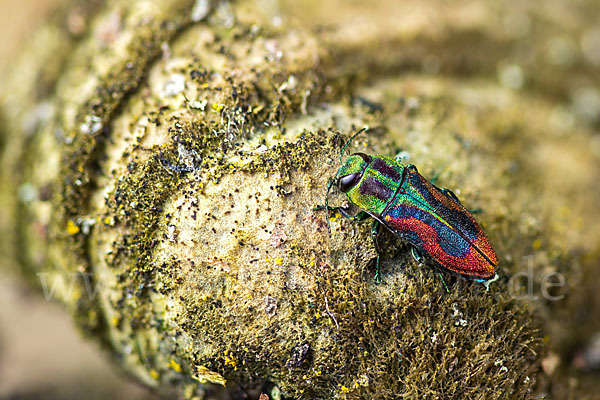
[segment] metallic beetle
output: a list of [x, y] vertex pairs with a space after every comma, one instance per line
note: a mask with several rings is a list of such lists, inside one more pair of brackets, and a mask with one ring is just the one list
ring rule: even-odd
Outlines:
[[[327, 198], [325, 206], [329, 211], [336, 211], [357, 222], [371, 216], [374, 220], [371, 232], [379, 255], [377, 236], [381, 224], [403, 240], [413, 246], [413, 255], [420, 262], [424, 257], [441, 269], [458, 276], [488, 284], [497, 278], [498, 258], [487, 237], [473, 216], [460, 202], [454, 193], [447, 189], [440, 189], [422, 176], [414, 165], [404, 165], [395, 159], [385, 156], [354, 153], [345, 160], [328, 188], [328, 195], [332, 185], [336, 184], [340, 191], [345, 193], [350, 203], [363, 210], [354, 216], [348, 213], [349, 209], [342, 207], [329, 207]], [[345, 149], [353, 138], [364, 130], [361, 130], [350, 139], [340, 154], [340, 160]], [[379, 274], [379, 256], [377, 257], [376, 280]]]

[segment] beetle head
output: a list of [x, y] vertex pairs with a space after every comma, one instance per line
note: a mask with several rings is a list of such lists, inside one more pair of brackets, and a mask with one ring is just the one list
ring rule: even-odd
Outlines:
[[362, 177], [365, 169], [371, 160], [371, 157], [363, 153], [354, 153], [346, 159], [336, 174], [336, 183], [339, 189], [344, 193], [346, 193], [356, 186]]
[[327, 190], [325, 201], [325, 207], [327, 214], [327, 218], [328, 230], [330, 231], [329, 207], [328, 202], [330, 189], [336, 182], [338, 187], [342, 192], [346, 193], [358, 184], [367, 166], [371, 162], [371, 157], [362, 153], [355, 153], [348, 157], [345, 162], [342, 162], [342, 157], [346, 149], [353, 140], [360, 134], [368, 129], [367, 127], [361, 129], [349, 139], [341, 150], [339, 158], [342, 165], [336, 174], [335, 179], [330, 180]]

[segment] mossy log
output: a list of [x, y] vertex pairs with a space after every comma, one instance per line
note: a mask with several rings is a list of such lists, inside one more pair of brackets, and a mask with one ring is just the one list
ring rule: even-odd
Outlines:
[[[8, 238], [2, 249], [36, 285], [74, 278], [73, 289], [52, 292], [85, 333], [102, 343], [124, 369], [151, 388], [176, 388], [186, 397], [201, 397], [223, 385], [233, 394], [271, 389], [269, 395], [300, 399], [425, 398], [528, 398], [535, 392], [543, 350], [540, 331], [550, 305], [518, 301], [507, 292], [510, 276], [526, 267], [523, 257], [532, 254], [534, 270], [566, 273], [598, 258], [593, 239], [599, 228], [584, 224], [599, 191], [575, 196], [598, 177], [598, 143], [591, 140], [595, 122], [584, 110], [566, 107], [578, 81], [595, 88], [600, 74], [584, 55], [559, 46], [557, 55], [527, 51], [525, 46], [542, 42], [549, 30], [564, 39], [585, 29], [562, 24], [526, 4], [516, 12], [510, 3], [485, 4], [467, 1], [445, 10], [443, 4], [383, 2], [370, 12], [376, 26], [355, 24], [344, 17], [366, 5], [329, 3], [316, 10], [307, 5], [173, 0], [158, 2], [116, 1], [66, 5], [33, 37], [2, 86], [2, 234]], [[380, 284], [373, 279], [373, 249], [368, 226], [333, 217], [329, 233], [325, 213], [314, 208], [324, 202], [327, 183], [336, 172], [341, 147], [351, 134], [366, 125], [370, 130], [353, 142], [348, 150], [404, 157], [442, 185], [453, 189], [468, 208], [484, 210], [477, 216], [499, 253], [501, 279], [488, 293], [482, 285], [443, 275], [450, 289], [447, 294], [434, 270], [411, 261], [409, 246], [384, 231]], [[337, 6], [341, 13], [338, 26], [318, 27]], [[344, 197], [334, 193], [330, 201], [341, 205]], [[386, 5], [396, 20], [386, 23]]]

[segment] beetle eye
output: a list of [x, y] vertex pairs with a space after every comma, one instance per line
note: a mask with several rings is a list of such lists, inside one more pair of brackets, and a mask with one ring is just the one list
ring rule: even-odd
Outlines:
[[338, 179], [338, 186], [341, 191], [345, 193], [347, 192], [358, 183], [362, 176], [362, 173], [355, 173], [343, 176]]

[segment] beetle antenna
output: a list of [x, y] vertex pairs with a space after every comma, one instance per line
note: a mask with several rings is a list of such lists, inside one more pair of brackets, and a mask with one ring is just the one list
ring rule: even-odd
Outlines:
[[369, 129], [367, 128], [369, 127], [365, 127], [361, 129], [356, 133], [347, 141], [342, 150], [340, 154], [339, 161], [340, 159], [340, 164], [342, 164], [342, 157], [346, 149], [353, 139], [361, 133]]
[[333, 185], [335, 181], [335, 179], [332, 180], [331, 179], [328, 185], [325, 203], [325, 207], [327, 222], [328, 229], [330, 236], [331, 234], [331, 229], [330, 222], [329, 209], [328, 202], [329, 194], [330, 190]]

